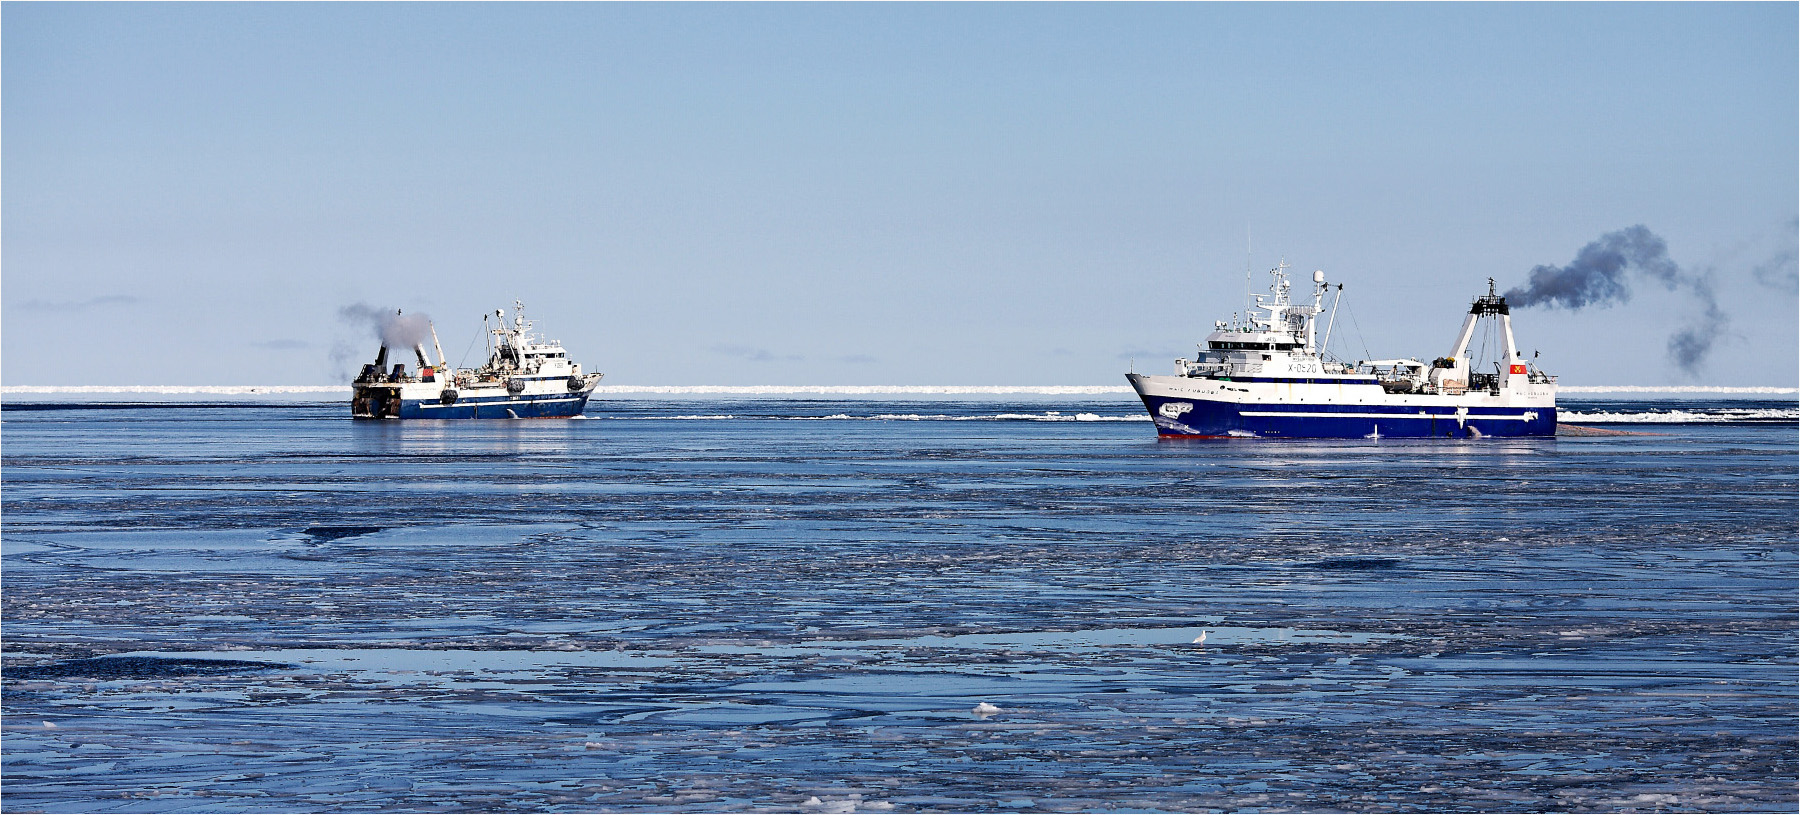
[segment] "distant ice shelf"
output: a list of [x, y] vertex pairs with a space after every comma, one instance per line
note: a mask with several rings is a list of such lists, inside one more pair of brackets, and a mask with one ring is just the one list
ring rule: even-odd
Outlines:
[[56, 386], [12, 385], [0, 386], [0, 395], [120, 394], [171, 395], [197, 395], [220, 396], [274, 394], [314, 394], [347, 395], [351, 390], [351, 385], [243, 385], [221, 386], [143, 385], [66, 385]]
[[1575, 393], [1609, 394], [1626, 393], [1659, 394], [1709, 394], [1732, 395], [1789, 395], [1800, 394], [1800, 388], [1790, 387], [1781, 387], [1687, 386], [1565, 386], [1559, 386], [1559, 391], [1566, 394]]

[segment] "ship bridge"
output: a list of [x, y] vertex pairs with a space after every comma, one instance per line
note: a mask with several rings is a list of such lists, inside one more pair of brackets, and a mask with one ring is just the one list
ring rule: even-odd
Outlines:
[[1323, 297], [1328, 288], [1323, 271], [1314, 271], [1311, 303], [1292, 300], [1292, 285], [1287, 276], [1288, 264], [1282, 263], [1269, 271], [1271, 278], [1269, 293], [1254, 295], [1252, 304], [1241, 318], [1235, 315], [1231, 321], [1219, 321], [1193, 360], [1183, 358], [1176, 361], [1176, 375], [1188, 377], [1219, 377], [1265, 375], [1345, 375], [1351, 372], [1344, 366], [1325, 363], [1320, 357], [1315, 318], [1324, 311]]

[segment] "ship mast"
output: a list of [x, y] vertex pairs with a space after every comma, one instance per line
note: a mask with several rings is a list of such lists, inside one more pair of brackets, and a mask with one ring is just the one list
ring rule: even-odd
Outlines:
[[1494, 318], [1498, 324], [1501, 343], [1501, 353], [1505, 360], [1505, 368], [1494, 373], [1493, 380], [1497, 389], [1510, 389], [1522, 387], [1527, 377], [1526, 368], [1522, 355], [1516, 347], [1510, 322], [1510, 309], [1504, 297], [1497, 293], [1494, 279], [1490, 278], [1489, 293], [1474, 300], [1449, 356], [1434, 361], [1430, 377], [1434, 385], [1451, 388], [1470, 387], [1478, 372], [1472, 370], [1468, 350], [1477, 324], [1484, 318]]
[[429, 324], [434, 346], [438, 359], [438, 367], [442, 368], [446, 367], [446, 362], [438, 336], [435, 331], [435, 324]]
[[1337, 286], [1337, 295], [1334, 300], [1323, 341], [1320, 346], [1319, 351], [1320, 356], [1323, 357], [1329, 347], [1329, 341], [1335, 322], [1335, 318], [1341, 299], [1344, 284], [1340, 283]]

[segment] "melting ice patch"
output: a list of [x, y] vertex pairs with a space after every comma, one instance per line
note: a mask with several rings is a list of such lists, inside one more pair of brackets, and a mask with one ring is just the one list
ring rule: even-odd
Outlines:
[[1691, 410], [1675, 409], [1625, 412], [1621, 411], [1596, 411], [1590, 412], [1566, 410], [1560, 413], [1559, 419], [1572, 422], [1609, 423], [1651, 423], [1674, 424], [1753, 422], [1800, 422], [1800, 408], [1784, 407], [1780, 408], [1726, 408], [1703, 410]]
[[1129, 648], [1186, 646], [1204, 632], [1210, 645], [1237, 644], [1274, 645], [1331, 642], [1359, 643], [1406, 638], [1398, 634], [1272, 627], [1208, 627], [1128, 628], [940, 635], [934, 634], [908, 638], [877, 639], [813, 640], [795, 644], [767, 645], [714, 644], [703, 646], [698, 650], [721, 653], [751, 651], [761, 654], [813, 654], [848, 649], [914, 648], [1084, 651]]
[[285, 669], [294, 672], [331, 675], [355, 674], [364, 680], [390, 684], [436, 684], [434, 677], [472, 673], [493, 680], [517, 677], [540, 678], [557, 668], [662, 668], [675, 662], [665, 654], [612, 651], [521, 650], [515, 649], [475, 650], [431, 650], [412, 648], [362, 648], [287, 648], [254, 650], [255, 662], [242, 659], [247, 653], [220, 651], [188, 652], [143, 652], [119, 655], [110, 659], [152, 662], [180, 661], [205, 667], [217, 664], [239, 671]]
[[[1000, 420], [1051, 421], [1106, 422], [1131, 421], [1152, 421], [1148, 415], [1136, 414], [1120, 416], [1107, 416], [1086, 412], [1066, 415], [1053, 411], [1042, 414], [1019, 414], [1007, 413], [999, 414], [990, 418]], [[988, 420], [990, 417], [966, 417], [962, 420]]]

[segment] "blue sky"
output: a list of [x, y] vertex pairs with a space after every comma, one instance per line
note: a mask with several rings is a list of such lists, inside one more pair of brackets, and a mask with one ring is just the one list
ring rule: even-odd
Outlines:
[[356, 302], [429, 313], [453, 362], [478, 334], [480, 315], [515, 300], [610, 384], [1118, 384], [1127, 367], [1160, 373], [1242, 303], [1246, 260], [1260, 272], [1281, 259], [1347, 284], [1336, 349], [1347, 357], [1440, 356], [1487, 277], [1516, 286], [1539, 264], [1565, 264], [1600, 235], [1640, 224], [1660, 236], [1684, 271], [1710, 281], [1727, 323], [1714, 350], [1694, 373], [1668, 361], [1667, 337], [1701, 312], [1692, 294], [1634, 280], [1631, 303], [1581, 311], [1519, 309], [1517, 338], [1566, 384], [1795, 385], [1800, 363], [1794, 264], [1800, 118], [1795, 4], [446, 4], [4, 4], [0, 9], [1, 292], [4, 384], [331, 384], [374, 352], [374, 338], [337, 316]]

